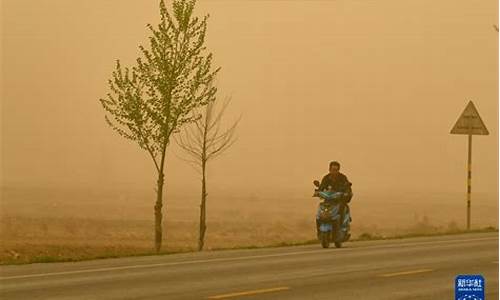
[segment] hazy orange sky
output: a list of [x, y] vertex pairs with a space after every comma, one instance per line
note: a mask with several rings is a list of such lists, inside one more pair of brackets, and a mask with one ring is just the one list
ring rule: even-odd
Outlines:
[[[219, 97], [232, 96], [232, 105], [226, 116], [231, 121], [243, 115], [238, 131], [238, 141], [226, 154], [209, 166], [209, 190], [235, 189], [260, 192], [290, 189], [294, 192], [310, 195], [312, 180], [325, 174], [329, 160], [339, 160], [354, 189], [366, 193], [392, 190], [442, 192], [465, 192], [467, 136], [450, 135], [449, 131], [469, 100], [473, 100], [490, 132], [489, 136], [473, 137], [473, 192], [486, 195], [491, 201], [498, 201], [498, 34], [491, 25], [498, 24], [498, 2], [493, 0], [470, 1], [390, 0], [286, 1], [200, 0], [197, 14], [210, 13], [208, 45], [222, 69], [218, 78]], [[138, 189], [153, 189], [156, 175], [150, 158], [136, 145], [120, 137], [105, 124], [103, 110], [98, 100], [108, 92], [107, 81], [118, 57], [128, 64], [139, 55], [138, 47], [147, 37], [146, 23], [158, 21], [158, 1], [132, 1], [2, 0], [2, 141], [2, 186], [33, 186]], [[198, 194], [197, 173], [174, 155], [181, 154], [173, 144], [168, 154], [167, 188], [180, 192], [193, 185]]]

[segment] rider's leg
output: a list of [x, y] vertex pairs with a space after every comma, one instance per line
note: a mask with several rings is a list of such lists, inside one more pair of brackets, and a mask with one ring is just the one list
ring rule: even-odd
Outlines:
[[342, 202], [341, 201], [339, 209], [340, 219], [340, 224], [342, 227], [342, 225], [344, 221], [345, 216], [346, 204]]

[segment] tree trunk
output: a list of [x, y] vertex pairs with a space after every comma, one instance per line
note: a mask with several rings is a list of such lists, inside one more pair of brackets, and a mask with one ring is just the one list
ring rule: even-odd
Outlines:
[[157, 186], [157, 197], [156, 202], [154, 207], [155, 221], [155, 249], [157, 253], [160, 251], [162, 243], [162, 205], [163, 207], [162, 200], [163, 189], [164, 179], [164, 175], [162, 170], [158, 175]]
[[206, 189], [206, 169], [205, 162], [203, 162], [202, 165], [202, 192], [201, 196], [200, 215], [199, 234], [198, 249], [199, 251], [203, 250], [204, 245], [204, 241], [206, 229], [206, 200], [207, 196]]

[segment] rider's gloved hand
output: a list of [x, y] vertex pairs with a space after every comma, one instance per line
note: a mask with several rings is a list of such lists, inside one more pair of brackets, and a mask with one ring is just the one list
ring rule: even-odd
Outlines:
[[352, 197], [352, 194], [348, 192], [347, 192], [345, 193], [344, 194], [344, 199], [345, 199], [347, 203], [349, 203]]

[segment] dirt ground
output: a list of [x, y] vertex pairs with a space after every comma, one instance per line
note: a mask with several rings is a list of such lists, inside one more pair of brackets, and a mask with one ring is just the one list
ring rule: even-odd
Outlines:
[[[152, 253], [153, 239], [153, 193], [141, 191], [131, 191], [123, 192], [62, 189], [10, 189], [3, 190], [1, 209], [0, 233], [2, 242], [0, 248], [0, 263], [13, 263], [60, 260], [75, 260], [92, 257], [108, 257]], [[222, 193], [210, 195], [208, 205], [208, 225], [206, 249], [262, 246], [307, 241], [315, 238], [314, 216], [318, 200], [308, 195], [298, 195], [283, 199], [276, 195], [260, 196], [256, 194]], [[366, 236], [395, 235], [451, 231], [463, 229], [465, 221], [465, 202], [462, 195], [437, 195], [435, 199], [429, 199], [416, 195], [361, 195], [354, 197], [351, 206], [353, 218], [352, 229], [353, 237]], [[197, 242], [198, 195], [177, 195], [167, 193], [166, 203], [164, 251], [170, 252], [194, 250]], [[482, 228], [489, 226], [498, 228], [497, 203], [489, 204], [479, 195], [473, 208], [473, 228]]]

